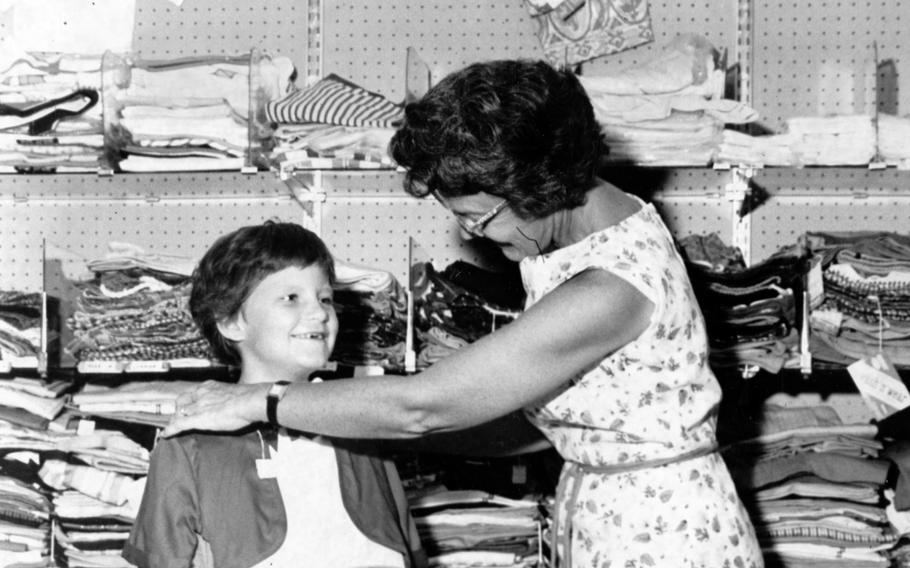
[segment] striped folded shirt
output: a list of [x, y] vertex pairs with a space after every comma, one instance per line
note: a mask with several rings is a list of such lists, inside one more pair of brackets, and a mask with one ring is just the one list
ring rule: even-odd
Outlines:
[[330, 74], [310, 87], [295, 91], [280, 99], [266, 103], [266, 118], [272, 122], [289, 124], [298, 123], [320, 123], [347, 126], [366, 126], [392, 128], [403, 116], [403, 107], [390, 101], [382, 95], [364, 89], [334, 74]]

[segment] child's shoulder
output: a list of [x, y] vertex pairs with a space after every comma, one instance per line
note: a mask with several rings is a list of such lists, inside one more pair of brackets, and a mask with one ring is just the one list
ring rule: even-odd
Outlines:
[[185, 455], [190, 461], [195, 461], [201, 457], [208, 459], [220, 456], [228, 457], [235, 454], [238, 450], [247, 447], [252, 451], [260, 449], [260, 439], [255, 430], [247, 432], [237, 433], [222, 433], [192, 432], [183, 434], [170, 438], [160, 438], [156, 444], [153, 454], [167, 454], [171, 455], [178, 453]]

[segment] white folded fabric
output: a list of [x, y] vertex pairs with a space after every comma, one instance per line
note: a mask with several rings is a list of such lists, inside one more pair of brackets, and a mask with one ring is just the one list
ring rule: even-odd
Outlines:
[[878, 131], [878, 145], [879, 153], [884, 160], [893, 161], [910, 160], [910, 116], [901, 117], [887, 114], [880, 114], [877, 119]]
[[65, 403], [64, 398], [48, 398], [27, 393], [0, 385], [0, 403], [4, 406], [22, 409], [41, 417], [50, 420], [54, 419], [61, 411]]
[[338, 259], [335, 260], [336, 283], [337, 288], [365, 291], [378, 291], [389, 287], [394, 279], [393, 275], [387, 271], [356, 264]]

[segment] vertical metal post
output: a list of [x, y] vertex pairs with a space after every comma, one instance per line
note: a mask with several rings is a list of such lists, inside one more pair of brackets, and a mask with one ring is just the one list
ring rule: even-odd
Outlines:
[[737, 0], [737, 27], [735, 51], [735, 56], [739, 71], [738, 91], [734, 98], [746, 104], [751, 106], [753, 99], [752, 82], [754, 58], [753, 41], [753, 29], [754, 9], [753, 0]]
[[326, 199], [326, 194], [323, 187], [323, 175], [321, 171], [313, 171], [311, 172], [302, 172], [286, 176], [283, 180], [293, 199], [297, 201], [303, 209], [301, 221], [301, 225], [322, 237], [323, 221], [323, 205]]
[[307, 54], [306, 85], [309, 86], [323, 77], [323, 63], [324, 59], [323, 46], [323, 5], [322, 0], [307, 0]]

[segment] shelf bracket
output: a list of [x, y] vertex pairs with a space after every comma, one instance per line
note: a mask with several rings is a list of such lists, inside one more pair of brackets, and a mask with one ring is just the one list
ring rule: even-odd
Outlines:
[[290, 175], [282, 180], [294, 200], [300, 204], [304, 211], [304, 216], [301, 224], [322, 237], [322, 223], [323, 209], [327, 196], [322, 187], [322, 172], [314, 172], [303, 175]]

